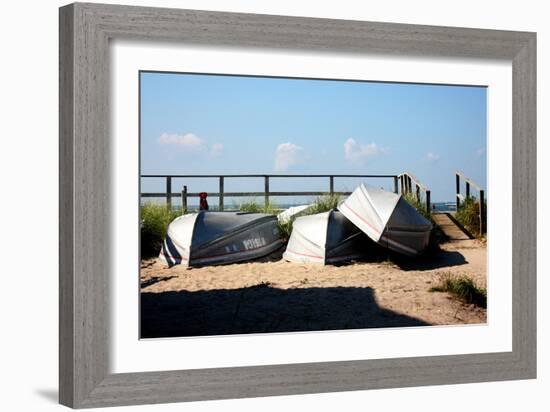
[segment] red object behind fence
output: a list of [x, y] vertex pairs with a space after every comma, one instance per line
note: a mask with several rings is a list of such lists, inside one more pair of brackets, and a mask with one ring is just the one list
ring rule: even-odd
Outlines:
[[200, 205], [199, 209], [202, 210], [208, 210], [209, 208], [208, 204], [207, 197], [208, 196], [206, 192], [200, 192], [199, 195], [200, 201]]

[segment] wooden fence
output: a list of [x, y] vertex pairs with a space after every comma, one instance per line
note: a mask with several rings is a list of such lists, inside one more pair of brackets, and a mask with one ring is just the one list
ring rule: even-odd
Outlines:
[[[478, 192], [479, 196], [479, 209], [480, 235], [486, 232], [486, 219], [485, 200], [486, 202], [485, 190], [482, 188], [472, 180], [457, 170], [455, 174], [456, 182], [456, 210], [458, 211], [460, 206], [460, 202], [472, 197], [471, 190], [472, 192], [472, 188]], [[465, 183], [465, 195], [461, 195], [461, 178]]]
[[414, 193], [417, 201], [420, 202], [425, 201], [425, 204], [427, 213], [431, 213], [431, 190], [429, 189], [416, 178], [415, 176], [408, 172], [404, 172], [399, 175], [398, 176], [400, 182], [401, 190], [402, 195]]
[[[216, 179], [218, 183], [218, 192], [208, 192], [209, 197], [218, 198], [218, 210], [224, 210], [225, 204], [225, 197], [264, 197], [264, 203], [268, 206], [270, 197], [281, 196], [307, 196], [340, 195], [347, 196], [350, 192], [335, 191], [334, 187], [335, 179], [342, 178], [363, 178], [391, 179], [393, 183], [393, 191], [398, 194], [400, 188], [402, 194], [411, 192], [414, 183], [420, 200], [420, 191], [425, 192], [427, 202], [426, 207], [430, 212], [430, 191], [408, 172], [400, 175], [375, 175], [353, 174], [245, 174], [211, 175], [141, 175], [142, 178], [156, 178], [165, 180], [165, 192], [140, 193], [143, 198], [165, 198], [167, 206], [171, 208], [172, 204], [172, 198], [181, 197], [182, 207], [186, 211], [188, 204], [188, 198], [199, 198], [199, 192], [189, 192], [185, 184], [179, 192], [173, 192], [172, 183], [174, 179], [193, 179], [197, 178], [206, 179]], [[270, 181], [280, 178], [323, 178], [327, 179], [328, 191], [270, 191]], [[234, 178], [254, 178], [263, 179], [264, 190], [256, 192], [225, 192], [225, 180]], [[401, 187], [398, 186], [401, 181]]]

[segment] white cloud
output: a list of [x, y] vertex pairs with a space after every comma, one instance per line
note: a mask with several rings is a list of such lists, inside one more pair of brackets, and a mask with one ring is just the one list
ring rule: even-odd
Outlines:
[[212, 155], [216, 155], [220, 154], [223, 150], [224, 147], [223, 144], [218, 143], [214, 143], [211, 147], [211, 149], [210, 151]]
[[202, 148], [206, 143], [199, 137], [192, 133], [189, 133], [182, 135], [170, 133], [163, 133], [159, 138], [159, 143], [165, 145], [176, 145], [188, 150], [196, 150]]
[[440, 155], [432, 152], [428, 152], [426, 156], [426, 159], [431, 162], [437, 162], [439, 159], [440, 161]]
[[202, 138], [192, 133], [183, 134], [169, 133], [163, 133], [158, 140], [159, 144], [176, 146], [183, 151], [191, 153], [200, 153], [218, 155], [223, 151], [223, 145], [219, 143], [215, 143], [210, 145]]
[[286, 171], [292, 166], [302, 161], [304, 149], [298, 145], [288, 142], [287, 143], [283, 143], [277, 146], [275, 153], [274, 171]]
[[387, 153], [387, 149], [380, 146], [375, 143], [364, 144], [358, 143], [354, 138], [348, 138], [344, 144], [344, 148], [345, 158], [350, 161], [355, 162], [362, 162], [368, 158]]

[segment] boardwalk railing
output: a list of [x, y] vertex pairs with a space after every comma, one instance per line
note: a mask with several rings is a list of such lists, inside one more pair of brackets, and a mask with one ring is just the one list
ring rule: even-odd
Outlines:
[[[480, 235], [486, 232], [486, 228], [484, 224], [486, 221], [486, 217], [485, 202], [486, 198], [485, 194], [485, 190], [482, 188], [472, 180], [459, 171], [455, 171], [456, 183], [456, 210], [458, 211], [460, 206], [460, 202], [472, 197], [471, 192], [472, 188], [478, 192], [479, 196], [479, 219]], [[464, 180], [465, 184], [465, 195], [461, 195], [461, 180]]]
[[426, 208], [427, 213], [431, 213], [431, 191], [415, 177], [415, 176], [408, 172], [405, 172], [398, 175], [402, 195], [414, 193], [418, 202], [422, 202], [422, 192], [424, 195], [424, 197]]
[[[164, 179], [166, 188], [165, 192], [159, 193], [141, 193], [141, 197], [146, 198], [165, 198], [167, 206], [171, 208], [173, 197], [181, 197], [182, 205], [183, 210], [187, 210], [188, 198], [194, 198], [199, 197], [199, 192], [188, 192], [187, 185], [183, 186], [181, 191], [174, 193], [172, 189], [172, 183], [173, 179], [185, 178], [190, 179], [201, 178], [218, 180], [219, 192], [208, 192], [209, 197], [217, 197], [219, 200], [219, 210], [224, 210], [224, 197], [258, 197], [263, 196], [265, 204], [268, 205], [270, 197], [275, 196], [320, 196], [333, 194], [342, 195], [349, 195], [351, 192], [339, 192], [334, 190], [334, 183], [336, 178], [372, 178], [393, 179], [393, 191], [398, 194], [398, 183], [399, 175], [382, 175], [338, 174], [327, 175], [311, 174], [248, 174], [216, 175], [153, 175], [141, 175], [142, 178], [155, 178]], [[270, 190], [270, 181], [274, 178], [278, 179], [281, 178], [327, 178], [328, 191], [289, 191], [281, 192]], [[254, 178], [263, 179], [264, 185], [264, 191], [256, 192], [227, 192], [224, 190], [225, 180], [234, 178]]]

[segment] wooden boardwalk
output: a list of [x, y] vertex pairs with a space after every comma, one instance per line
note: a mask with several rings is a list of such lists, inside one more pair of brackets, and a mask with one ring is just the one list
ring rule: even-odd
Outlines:
[[440, 227], [443, 232], [449, 239], [449, 241], [459, 241], [472, 239], [472, 237], [456, 224], [450, 216], [449, 213], [433, 213], [432, 216], [436, 224]]

